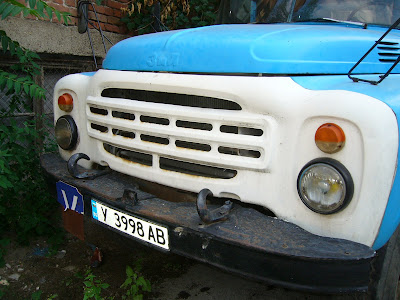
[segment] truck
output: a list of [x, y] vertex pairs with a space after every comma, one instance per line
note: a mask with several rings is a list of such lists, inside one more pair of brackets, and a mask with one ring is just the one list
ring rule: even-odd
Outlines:
[[367, 0], [221, 0], [217, 25], [147, 34], [126, 39], [113, 46], [107, 54], [101, 69], [95, 72], [68, 75], [57, 82], [54, 92], [54, 122], [59, 154], [46, 154], [41, 157], [41, 164], [50, 183], [57, 191], [57, 198], [69, 215], [69, 224], [82, 239], [86, 236], [87, 224], [96, 224], [160, 251], [182, 255], [249, 278], [304, 291], [330, 293], [364, 292], [374, 299], [395, 299], [400, 270], [400, 175], [397, 171], [399, 158], [400, 71], [398, 64], [400, 58], [400, 0], [373, 1]]

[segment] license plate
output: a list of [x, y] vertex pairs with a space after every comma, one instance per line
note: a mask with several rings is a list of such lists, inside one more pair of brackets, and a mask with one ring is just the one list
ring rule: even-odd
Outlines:
[[92, 217], [98, 221], [108, 225], [109, 226], [136, 238], [167, 250], [169, 250], [169, 241], [168, 230], [167, 228], [133, 216], [121, 212], [101, 203], [94, 199], [91, 200], [92, 209]]

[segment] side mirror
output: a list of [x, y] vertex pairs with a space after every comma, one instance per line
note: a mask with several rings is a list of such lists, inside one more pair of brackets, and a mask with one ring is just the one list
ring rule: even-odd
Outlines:
[[82, 34], [86, 32], [88, 28], [88, 6], [89, 2], [85, 0], [79, 0], [77, 5], [78, 17], [78, 32]]

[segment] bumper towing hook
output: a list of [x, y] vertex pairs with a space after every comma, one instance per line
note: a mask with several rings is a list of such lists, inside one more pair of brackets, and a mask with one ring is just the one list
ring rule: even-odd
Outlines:
[[218, 208], [211, 211], [207, 208], [206, 200], [208, 196], [213, 196], [212, 192], [208, 189], [202, 189], [199, 193], [197, 199], [196, 205], [198, 214], [201, 219], [204, 223], [209, 224], [219, 221], [222, 221], [227, 219], [230, 212], [232, 208], [233, 204], [230, 200], [226, 201], [225, 204]]
[[72, 155], [68, 161], [67, 163], [67, 167], [68, 171], [74, 178], [81, 179], [87, 179], [89, 180], [106, 174], [110, 172], [111, 171], [110, 169], [100, 170], [89, 170], [85, 169], [84, 171], [78, 169], [81, 167], [78, 167], [77, 162], [81, 159], [90, 160], [90, 159], [87, 154], [81, 153], [77, 153], [73, 155]]

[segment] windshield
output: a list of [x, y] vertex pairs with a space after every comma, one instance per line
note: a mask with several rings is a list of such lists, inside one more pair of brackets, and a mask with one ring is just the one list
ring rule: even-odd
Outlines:
[[328, 21], [336, 20], [343, 21], [348, 21], [389, 26], [397, 20], [400, 16], [400, 0], [385, 0], [381, 1], [361, 0], [221, 0], [221, 4], [218, 17], [217, 23], [275, 23], [302, 22], [323, 20]]

